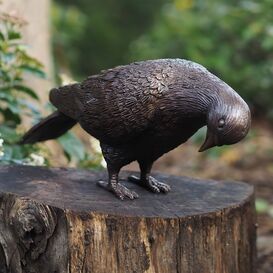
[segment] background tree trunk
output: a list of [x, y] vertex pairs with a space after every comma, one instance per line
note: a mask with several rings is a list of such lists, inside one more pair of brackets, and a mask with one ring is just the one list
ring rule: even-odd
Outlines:
[[157, 179], [170, 183], [172, 190], [169, 194], [153, 194], [135, 185], [124, 181], [129, 173], [122, 173], [122, 183], [140, 193], [140, 199], [133, 201], [121, 201], [108, 192], [96, 186], [96, 181], [107, 178], [105, 173], [63, 169], [50, 169], [21, 166], [0, 167], [0, 272], [25, 273], [129, 273], [255, 273], [256, 248], [255, 243], [256, 238], [253, 187], [243, 183], [235, 182], [200, 181], [189, 178], [160, 175], [156, 175]]

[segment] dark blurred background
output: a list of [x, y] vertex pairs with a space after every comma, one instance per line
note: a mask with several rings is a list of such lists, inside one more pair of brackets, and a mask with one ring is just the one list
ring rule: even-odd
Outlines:
[[[2, 120], [0, 132], [4, 141], [2, 148], [4, 156], [0, 157], [0, 163], [5, 164], [15, 163], [44, 164], [56, 166], [65, 165], [87, 168], [100, 168], [104, 165], [97, 143], [78, 128], [58, 140], [58, 146], [55, 142], [24, 148], [17, 147], [14, 143], [26, 129], [28, 122], [33, 123], [51, 108], [46, 104], [49, 87], [83, 79], [104, 69], [138, 60], [162, 58], [183, 58], [192, 60], [203, 65], [230, 85], [246, 100], [252, 110], [253, 122], [251, 131], [244, 141], [236, 145], [212, 149], [200, 155], [197, 151], [204, 137], [204, 130], [200, 130], [189, 142], [166, 155], [155, 164], [155, 170], [177, 175], [187, 175], [206, 178], [243, 180], [256, 186], [257, 198], [256, 205], [259, 217], [259, 272], [273, 272], [273, 133], [272, 129], [273, 113], [273, 0], [206, 0], [140, 0], [136, 1], [128, 0], [47, 0], [35, 1], [5, 0], [0, 6], [0, 10], [12, 17], [26, 21], [26, 24], [13, 24], [13, 31], [21, 36], [14, 39], [7, 34], [2, 42], [2, 58], [8, 65], [0, 67], [2, 75], [14, 73], [14, 66], [9, 65], [11, 56], [18, 54], [12, 51], [12, 44], [16, 39], [19, 52], [26, 45], [26, 53], [34, 57], [39, 62], [34, 65], [26, 59], [23, 67], [19, 56], [16, 74], [20, 73], [24, 87], [18, 90], [11, 80], [0, 80], [4, 88], [0, 89]], [[11, 93], [24, 97], [28, 106], [10, 103], [15, 99], [6, 99], [8, 85]], [[27, 121], [18, 119], [29, 107], [33, 108]], [[28, 92], [21, 93], [24, 88], [29, 88], [40, 97], [39, 101]], [[45, 79], [34, 84], [33, 77], [37, 78], [37, 74]], [[4, 34], [5, 19], [2, 14], [0, 22]], [[128, 169], [137, 169], [137, 165], [131, 164]]]

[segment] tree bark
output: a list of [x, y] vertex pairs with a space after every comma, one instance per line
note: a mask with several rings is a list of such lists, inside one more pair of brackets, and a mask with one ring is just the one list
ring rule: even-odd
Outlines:
[[107, 178], [104, 172], [92, 172], [69, 169], [49, 169], [37, 167], [17, 166], [0, 167], [0, 272], [26, 273], [60, 273], [64, 272], [75, 273], [185, 273], [255, 273], [256, 248], [255, 243], [256, 237], [253, 187], [240, 182], [201, 181], [190, 178], [169, 176], [159, 174], [155, 175], [156, 179], [169, 183], [173, 190], [168, 194], [151, 194], [138, 186], [125, 181], [128, 173], [121, 173], [122, 183], [139, 193], [140, 197], [137, 201], [122, 201], [117, 199], [110, 193], [96, 186], [95, 181]]

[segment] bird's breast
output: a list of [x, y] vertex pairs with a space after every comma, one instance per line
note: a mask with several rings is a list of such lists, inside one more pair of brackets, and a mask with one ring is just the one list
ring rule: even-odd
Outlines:
[[201, 119], [196, 120], [194, 119], [188, 119], [178, 125], [169, 126], [171, 124], [161, 124], [161, 126], [156, 126], [148, 131], [144, 134], [137, 140], [135, 144], [137, 156], [140, 158], [150, 158], [153, 160], [155, 160], [164, 154], [184, 143], [199, 129], [204, 125], [204, 121]]

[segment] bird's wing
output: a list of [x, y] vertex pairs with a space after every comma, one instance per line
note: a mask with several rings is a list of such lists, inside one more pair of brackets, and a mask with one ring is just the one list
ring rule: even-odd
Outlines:
[[171, 68], [167, 63], [156, 63], [154, 60], [149, 62], [140, 62], [125, 66], [118, 67], [104, 71], [99, 75], [90, 77], [81, 84], [81, 89], [85, 90], [86, 98], [80, 101], [84, 107], [84, 114], [80, 119], [80, 123], [83, 127], [87, 131], [98, 138], [112, 141], [119, 140], [124, 141], [125, 139], [129, 140], [140, 135], [147, 130], [154, 126], [155, 117], [157, 112], [160, 111], [159, 106], [160, 101], [168, 91], [168, 82], [171, 77]]
[[83, 102], [86, 95], [84, 91], [81, 87], [79, 83], [75, 83], [57, 88], [55, 88], [50, 91], [49, 98], [51, 103], [62, 113], [75, 120], [79, 121], [79, 118], [83, 111], [84, 107]]

